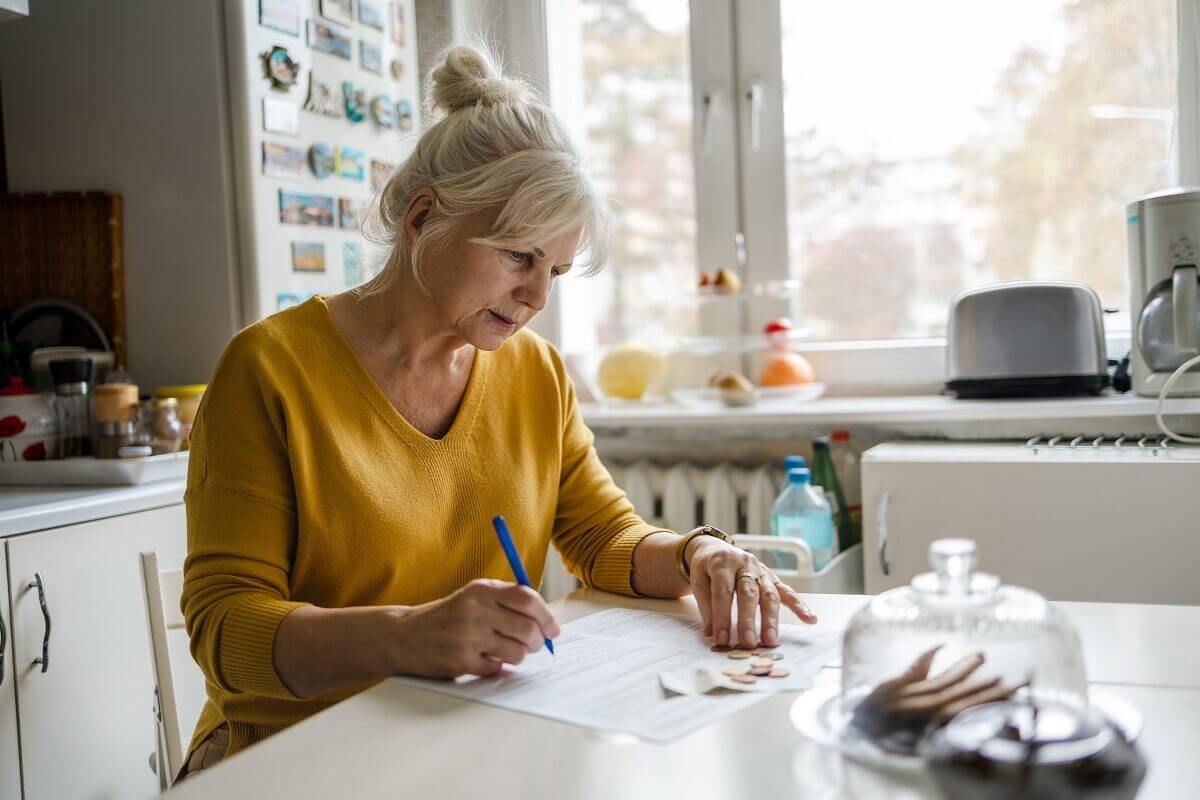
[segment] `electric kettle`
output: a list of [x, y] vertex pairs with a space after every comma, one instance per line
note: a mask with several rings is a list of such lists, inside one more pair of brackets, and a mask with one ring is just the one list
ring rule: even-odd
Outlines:
[[[1157, 397], [1171, 373], [1200, 351], [1200, 187], [1189, 187], [1168, 190], [1145, 196], [1128, 206], [1127, 215], [1131, 297], [1130, 307], [1133, 324], [1132, 373], [1134, 392]], [[1171, 396], [1200, 396], [1200, 371], [1199, 367], [1182, 375], [1172, 387]]]

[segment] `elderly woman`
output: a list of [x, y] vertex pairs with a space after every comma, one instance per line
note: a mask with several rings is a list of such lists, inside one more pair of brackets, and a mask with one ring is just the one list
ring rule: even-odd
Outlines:
[[580, 250], [600, 267], [609, 224], [603, 204], [585, 175], [560, 121], [519, 82], [501, 77], [485, 54], [460, 46], [433, 73], [433, 108], [443, 113], [383, 188], [375, 216], [391, 254], [381, 274], [362, 289], [311, 301], [256, 323], [235, 336], [222, 357], [196, 421], [186, 502], [189, 540], [183, 600], [193, 654], [206, 675], [208, 696], [183, 773], [191, 773], [394, 674], [436, 677], [495, 674], [560, 633], [553, 614], [535, 591], [516, 585], [488, 522], [494, 514], [505, 514], [532, 581], [538, 583], [551, 542], [584, 584], [628, 595], [674, 598], [694, 592], [711, 643], [776, 645], [780, 603], [815, 622], [802, 600], [758, 561], [706, 527], [684, 537], [643, 522], [597, 458], [561, 360], [553, 348], [523, 327], [543, 308], [556, 278], [570, 271]]

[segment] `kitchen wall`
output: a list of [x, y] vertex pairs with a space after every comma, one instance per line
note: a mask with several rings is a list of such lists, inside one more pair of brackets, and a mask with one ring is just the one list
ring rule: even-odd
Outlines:
[[0, 24], [0, 80], [9, 192], [100, 189], [118, 192], [124, 197], [124, 238], [129, 366], [143, 386], [207, 381], [228, 338], [241, 327], [228, 113], [222, 2], [187, 0], [41, 0], [32, 4], [29, 17]]

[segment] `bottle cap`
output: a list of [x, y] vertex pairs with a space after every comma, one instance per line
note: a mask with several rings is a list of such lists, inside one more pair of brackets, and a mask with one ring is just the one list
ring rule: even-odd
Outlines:
[[850, 441], [850, 432], [846, 430], [837, 430], [832, 433], [831, 438], [831, 442], [842, 443]]
[[793, 468], [788, 470], [788, 479], [790, 484], [808, 484], [811, 480], [811, 473], [809, 469], [805, 468]]
[[789, 470], [797, 468], [807, 468], [807, 462], [804, 456], [796, 455], [790, 455], [785, 457], [784, 464], [785, 470]]

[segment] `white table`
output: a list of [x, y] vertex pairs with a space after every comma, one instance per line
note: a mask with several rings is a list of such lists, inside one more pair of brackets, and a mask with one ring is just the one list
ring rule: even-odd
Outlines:
[[[819, 797], [937, 798], [931, 783], [884, 778], [800, 737], [788, 718], [795, 695], [780, 694], [671, 744], [656, 745], [511, 712], [386, 681], [180, 784], [170, 795], [179, 798], [243, 797], [272, 798], [338, 797], [644, 798]], [[1061, 603], [1080, 630], [1089, 677], [1138, 705], [1146, 718], [1141, 744], [1151, 765], [1139, 798], [1176, 798], [1200, 795], [1200, 607]], [[634, 600], [592, 590], [581, 590], [552, 605], [561, 623], [614, 605], [677, 613], [696, 613], [691, 597], [676, 601]], [[823, 622], [843, 623], [867, 598], [860, 596], [812, 595], [808, 601]], [[818, 680], [838, 681], [837, 669], [826, 668]]]

